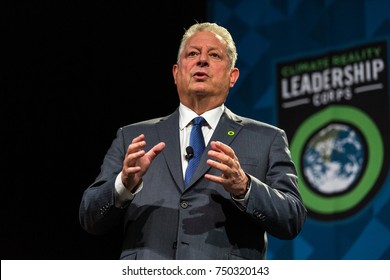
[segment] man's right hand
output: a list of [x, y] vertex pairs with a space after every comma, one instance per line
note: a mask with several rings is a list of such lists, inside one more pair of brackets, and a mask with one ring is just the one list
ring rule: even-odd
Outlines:
[[150, 165], [154, 159], [165, 147], [165, 143], [163, 142], [158, 143], [147, 152], [142, 149], [146, 146], [146, 142], [144, 134], [142, 134], [132, 140], [132, 143], [128, 147], [123, 163], [121, 179], [124, 186], [129, 190], [133, 192], [135, 191], [135, 187], [140, 183], [143, 176], [147, 171]]

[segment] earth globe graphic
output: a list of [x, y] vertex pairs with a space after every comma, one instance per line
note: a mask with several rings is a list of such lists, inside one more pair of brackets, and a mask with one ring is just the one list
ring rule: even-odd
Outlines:
[[335, 195], [346, 192], [354, 186], [362, 173], [364, 166], [366, 152], [365, 143], [360, 133], [357, 132], [356, 129], [346, 124], [338, 123], [331, 123], [321, 129], [310, 138], [303, 151], [302, 168], [305, 179], [314, 190], [324, 195]]

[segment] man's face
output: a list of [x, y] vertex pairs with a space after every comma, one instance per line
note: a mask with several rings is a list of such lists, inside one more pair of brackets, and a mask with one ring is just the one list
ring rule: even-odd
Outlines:
[[195, 34], [189, 39], [180, 56], [178, 64], [174, 65], [173, 70], [173, 75], [181, 102], [189, 107], [200, 100], [206, 99], [208, 103], [214, 107], [223, 103], [228, 95], [229, 88], [233, 87], [238, 77], [238, 69], [230, 69], [230, 64], [225, 44], [214, 33], [207, 31], [203, 31]]

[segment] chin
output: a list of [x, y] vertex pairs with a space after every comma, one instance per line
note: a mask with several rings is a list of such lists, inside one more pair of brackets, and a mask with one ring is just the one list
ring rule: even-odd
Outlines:
[[198, 96], [202, 96], [207, 95], [207, 92], [205, 91], [195, 91], [194, 94]]
[[210, 91], [209, 89], [203, 86], [199, 87], [189, 89], [191, 90], [189, 91], [196, 95], [205, 95], [209, 93]]

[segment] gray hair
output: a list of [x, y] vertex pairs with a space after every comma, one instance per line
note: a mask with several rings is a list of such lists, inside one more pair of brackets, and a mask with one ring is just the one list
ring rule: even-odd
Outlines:
[[225, 28], [215, 23], [205, 22], [201, 23], [197, 23], [193, 24], [190, 28], [186, 30], [181, 40], [177, 58], [177, 64], [181, 54], [186, 44], [188, 39], [196, 33], [202, 31], [209, 31], [214, 33], [222, 38], [226, 45], [228, 57], [230, 62], [230, 69], [234, 68], [236, 63], [238, 54], [236, 48], [235, 43], [229, 31]]

